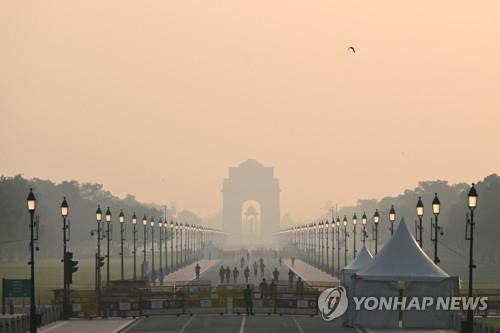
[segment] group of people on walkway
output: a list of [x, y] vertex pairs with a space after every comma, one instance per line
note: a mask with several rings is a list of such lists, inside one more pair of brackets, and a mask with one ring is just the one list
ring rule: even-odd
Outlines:
[[233, 283], [236, 284], [238, 283], [239, 271], [237, 267], [234, 267], [232, 271], [228, 265], [225, 269], [223, 265], [222, 264], [219, 270], [220, 284], [224, 284], [224, 280], [226, 284], [229, 284], [231, 279], [231, 274], [233, 278]]

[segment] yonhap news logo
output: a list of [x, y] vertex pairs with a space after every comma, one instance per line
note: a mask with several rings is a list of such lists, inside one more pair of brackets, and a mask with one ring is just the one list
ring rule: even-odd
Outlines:
[[[352, 297], [354, 311], [358, 311], [362, 310], [369, 311], [423, 311], [428, 310], [443, 311], [486, 310], [488, 306], [488, 297], [444, 297], [436, 296], [410, 297], [400, 296], [386, 297], [382, 296], [376, 297], [370, 296], [366, 297]], [[341, 286], [325, 289], [319, 296], [318, 301], [318, 309], [324, 321], [331, 321], [343, 315], [347, 310], [349, 301], [346, 289]]]
[[337, 286], [339, 287], [329, 288], [323, 291], [320, 295], [318, 299], [318, 308], [321, 314], [322, 318], [326, 321], [330, 321], [343, 315], [347, 309], [348, 305], [348, 299], [346, 289], [341, 286]]

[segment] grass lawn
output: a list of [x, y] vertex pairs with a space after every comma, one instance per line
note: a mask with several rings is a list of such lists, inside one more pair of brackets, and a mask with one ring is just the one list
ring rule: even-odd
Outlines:
[[484, 318], [480, 320], [496, 328], [500, 328], [500, 318]]
[[[37, 303], [39, 299], [42, 304], [51, 302], [53, 298], [53, 289], [62, 289], [63, 279], [63, 266], [60, 259], [44, 259], [36, 261], [35, 270], [35, 283]], [[78, 271], [73, 274], [73, 280], [72, 289], [94, 289], [95, 283], [94, 259], [79, 260]], [[17, 279], [30, 279], [30, 268], [27, 263], [0, 263], [0, 278]], [[120, 258], [113, 258], [110, 263], [110, 280], [116, 280], [120, 278]], [[125, 279], [131, 279], [133, 276], [133, 259], [125, 259], [124, 265]], [[102, 280], [106, 281], [106, 264], [101, 268]], [[137, 257], [137, 274], [140, 279], [140, 262], [142, 258]], [[22, 303], [22, 299], [15, 299], [14, 301], [17, 305]], [[25, 304], [29, 304], [29, 299], [25, 299]], [[0, 287], [0, 293], [2, 292]]]

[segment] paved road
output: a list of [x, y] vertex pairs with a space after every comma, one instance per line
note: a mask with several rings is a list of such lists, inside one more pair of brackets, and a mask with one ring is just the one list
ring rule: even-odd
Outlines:
[[189, 333], [201, 332], [214, 333], [236, 332], [245, 333], [278, 333], [282, 332], [291, 333], [302, 333], [315, 332], [322, 333], [326, 332], [347, 333], [356, 333], [355, 329], [342, 327], [339, 319], [331, 322], [325, 322], [320, 317], [296, 316], [245, 316], [226, 315], [222, 316], [212, 315], [194, 315], [193, 317], [183, 316], [179, 317], [169, 316], [156, 316], [143, 319], [125, 332], [143, 333], [164, 332]]
[[[289, 333], [296, 332], [300, 333], [311, 332], [328, 332], [333, 330], [340, 333], [356, 333], [354, 329], [341, 327], [340, 320], [325, 322], [318, 316], [313, 317], [296, 315], [292, 316], [264, 315], [247, 316], [229, 315], [206, 315], [198, 314], [191, 317], [185, 315], [180, 317], [170, 316], [153, 316], [141, 319], [126, 332], [142, 332], [146, 333], [167, 332], [187, 333], [192, 332], [209, 332], [218, 333], [231, 332], [250, 333], [285, 332]], [[264, 275], [260, 275], [260, 269], [256, 277], [253, 273], [253, 269], [251, 266], [250, 282], [257, 286], [264, 277], [269, 283], [272, 278], [272, 272], [276, 266], [280, 274], [280, 280], [288, 280], [288, 267], [284, 264], [280, 267], [278, 259], [271, 256], [263, 256], [265, 266]], [[219, 273], [220, 265], [228, 266], [232, 269], [236, 266], [240, 272], [238, 284], [244, 283], [244, 277], [240, 265], [241, 255], [230, 259], [222, 259], [220, 263], [209, 269], [201, 275], [201, 280], [212, 280], [212, 287], [220, 283]], [[250, 257], [251, 265], [255, 261], [259, 262], [260, 255]], [[245, 267], [247, 263], [245, 258]]]

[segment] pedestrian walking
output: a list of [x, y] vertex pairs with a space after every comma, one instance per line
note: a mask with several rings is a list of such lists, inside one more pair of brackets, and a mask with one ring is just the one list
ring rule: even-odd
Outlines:
[[290, 268], [288, 273], [289, 281], [289, 286], [292, 287], [293, 287], [293, 283], [295, 278], [295, 274]]
[[298, 299], [302, 299], [304, 291], [304, 283], [300, 276], [296, 284], [296, 289], [297, 297]]
[[227, 284], [231, 283], [230, 282], [231, 270], [228, 265], [225, 271], [226, 283]]
[[279, 280], [279, 272], [276, 267], [275, 268], [272, 274], [273, 274], [273, 277], [276, 282]]
[[236, 268], [238, 267], [234, 267], [233, 272], [233, 284], [237, 284], [239, 273], [238, 269]]
[[223, 284], [224, 281], [225, 271], [224, 267], [221, 265], [219, 272], [220, 280], [220, 284]]
[[263, 278], [263, 279], [259, 286], [260, 291], [262, 296], [261, 297], [266, 293], [267, 293], [268, 287], [268, 285], [265, 278]]
[[244, 289], [244, 298], [246, 307], [246, 311], [247, 315], [253, 315], [253, 302], [252, 297], [253, 291], [249, 284], [248, 283], [246, 289]]
[[196, 279], [199, 280], [201, 267], [200, 266], [198, 262], [197, 265], [195, 267]]
[[248, 266], [247, 265], [244, 271], [244, 274], [246, 282], [248, 285], [250, 270]]

